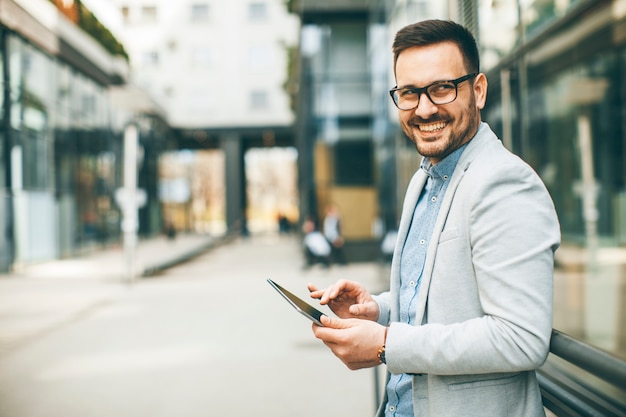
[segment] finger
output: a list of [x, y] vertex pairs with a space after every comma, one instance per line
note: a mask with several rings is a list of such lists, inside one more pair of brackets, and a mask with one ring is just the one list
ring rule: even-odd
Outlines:
[[336, 299], [341, 293], [345, 291], [346, 287], [346, 281], [344, 280], [339, 280], [336, 284], [331, 287], [328, 292], [329, 294], [329, 298], [332, 299]]
[[319, 290], [315, 287], [313, 286], [314, 289], [309, 288], [310, 294], [309, 294], [311, 298], [318, 299], [319, 299], [323, 296], [324, 292], [324, 290]]
[[320, 319], [321, 323], [326, 327], [333, 327], [332, 324], [332, 318], [325, 315], [322, 315]]
[[322, 295], [322, 293], [317, 292], [314, 292], [310, 293], [310, 298], [315, 299], [320, 299]]
[[349, 307], [349, 312], [354, 316], [359, 316], [364, 309], [363, 305], [358, 304], [354, 304]]
[[339, 280], [333, 285], [327, 289], [325, 294], [322, 300], [327, 303], [338, 298], [345, 292], [349, 292], [350, 288], [347, 285], [348, 281], [344, 280]]
[[360, 317], [362, 318], [373, 319], [374, 317], [378, 317], [378, 305], [374, 302], [369, 302], [361, 304], [354, 304], [349, 307], [349, 312], [354, 316]]
[[331, 300], [328, 299], [327, 292], [326, 290], [319, 290], [319, 291], [311, 293], [310, 292], [310, 297], [313, 298], [318, 299], [321, 305], [325, 305], [330, 303]]
[[322, 315], [320, 320], [323, 325], [327, 328], [338, 329], [348, 328], [349, 327], [347, 322], [346, 321], [339, 318], [331, 317], [325, 316], [327, 315]]
[[366, 316], [372, 313], [373, 306], [369, 303], [366, 303], [362, 304], [354, 304], [349, 307], [349, 309], [350, 313], [356, 316]]

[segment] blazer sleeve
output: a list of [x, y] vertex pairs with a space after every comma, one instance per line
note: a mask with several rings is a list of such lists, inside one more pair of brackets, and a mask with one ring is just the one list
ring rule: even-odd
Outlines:
[[373, 298], [378, 305], [379, 311], [379, 316], [377, 322], [382, 325], [386, 326], [389, 325], [390, 320], [391, 304], [391, 295], [389, 291], [382, 293], [378, 295], [372, 295]]

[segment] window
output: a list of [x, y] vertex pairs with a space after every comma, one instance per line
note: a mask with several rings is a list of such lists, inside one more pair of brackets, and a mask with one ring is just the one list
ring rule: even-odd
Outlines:
[[268, 19], [267, 7], [266, 3], [262, 2], [254, 2], [249, 4], [249, 21], [264, 21]]
[[212, 59], [211, 58], [211, 52], [210, 48], [206, 47], [197, 47], [192, 49], [191, 54], [191, 65], [195, 67], [210, 67]]
[[124, 24], [129, 24], [130, 22], [130, 11], [128, 6], [122, 6], [120, 9], [121, 17], [122, 15], [122, 20]]
[[157, 7], [155, 6], [143, 6], [141, 10], [142, 21], [145, 23], [155, 23], [157, 20]]
[[248, 48], [247, 53], [247, 60], [248, 68], [258, 70], [262, 69], [266, 69], [270, 66], [271, 58], [271, 52], [269, 48], [261, 46], [254, 46]]
[[191, 22], [205, 22], [209, 20], [209, 5], [206, 3], [193, 3], [191, 6]]
[[144, 66], [154, 66], [158, 65], [159, 61], [159, 55], [157, 51], [146, 51], [142, 53], [141, 58], [141, 64]]
[[260, 90], [256, 90], [251, 92], [250, 97], [250, 107], [253, 109], [264, 109], [269, 107], [269, 103], [268, 92]]
[[186, 103], [187, 111], [194, 114], [206, 114], [215, 104], [215, 98], [212, 94], [212, 92], [206, 89], [197, 89], [189, 93], [189, 98]]
[[343, 186], [369, 186], [373, 184], [374, 178], [373, 173], [372, 150], [372, 145], [370, 141], [362, 140], [364, 141], [353, 141], [345, 142], [339, 141], [334, 147], [335, 184]]

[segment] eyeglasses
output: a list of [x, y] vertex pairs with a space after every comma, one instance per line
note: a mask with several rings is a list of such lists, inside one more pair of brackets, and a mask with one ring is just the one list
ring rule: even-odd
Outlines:
[[389, 91], [391, 98], [398, 109], [403, 110], [412, 110], [418, 107], [421, 95], [425, 94], [432, 103], [436, 105], [441, 105], [451, 103], [457, 98], [458, 84], [475, 77], [479, 73], [472, 73], [453, 80], [437, 81], [431, 84], [421, 88], [411, 87], [400, 88], [396, 87]]

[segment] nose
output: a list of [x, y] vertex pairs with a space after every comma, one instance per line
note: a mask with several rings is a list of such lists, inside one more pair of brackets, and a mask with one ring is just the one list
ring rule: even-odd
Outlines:
[[415, 115], [420, 117], [426, 119], [434, 114], [438, 112], [438, 106], [433, 103], [425, 92], [420, 95], [418, 106], [414, 110]]

